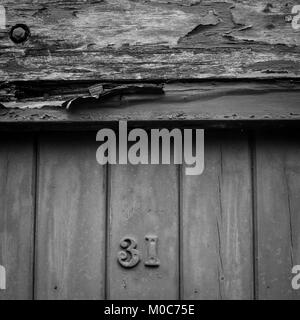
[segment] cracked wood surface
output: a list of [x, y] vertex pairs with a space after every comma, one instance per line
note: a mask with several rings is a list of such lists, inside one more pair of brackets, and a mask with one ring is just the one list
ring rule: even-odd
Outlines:
[[[192, 79], [215, 78], [254, 78], [299, 77], [300, 63], [299, 55], [300, 31], [292, 28], [292, 7], [300, 4], [300, 0], [276, 0], [272, 1], [260, 0], [221, 0], [215, 1], [193, 0], [49, 0], [4, 0], [0, 3], [6, 8], [6, 28], [0, 31], [0, 77], [3, 81], [26, 80], [77, 80], [88, 79], [107, 80]], [[16, 44], [9, 39], [9, 32], [13, 26], [20, 23], [30, 27], [31, 35], [26, 43]]]

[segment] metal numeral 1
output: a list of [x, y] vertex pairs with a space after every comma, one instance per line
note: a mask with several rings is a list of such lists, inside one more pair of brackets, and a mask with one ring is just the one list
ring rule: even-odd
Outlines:
[[148, 258], [145, 262], [145, 266], [152, 267], [156, 267], [160, 266], [160, 261], [158, 257], [157, 256], [157, 249], [158, 237], [156, 236], [146, 236], [145, 239], [147, 243], [148, 251]]

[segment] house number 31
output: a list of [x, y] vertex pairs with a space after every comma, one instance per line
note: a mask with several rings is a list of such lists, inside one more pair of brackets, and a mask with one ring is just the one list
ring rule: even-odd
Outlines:
[[[132, 268], [138, 265], [141, 259], [141, 255], [139, 250], [137, 249], [138, 245], [136, 240], [132, 237], [125, 237], [120, 241], [120, 246], [122, 250], [118, 253], [118, 260], [121, 266], [125, 268]], [[144, 261], [145, 266], [150, 267], [159, 267], [160, 261], [157, 255], [157, 250], [158, 236], [146, 236], [145, 239], [147, 246], [147, 258], [145, 262]]]

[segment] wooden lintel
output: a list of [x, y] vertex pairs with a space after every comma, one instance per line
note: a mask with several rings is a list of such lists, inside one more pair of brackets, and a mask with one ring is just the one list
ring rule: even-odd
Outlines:
[[[98, 99], [89, 95], [88, 84], [68, 83], [56, 85], [36, 84], [35, 91], [32, 84], [16, 85], [14, 89], [15, 98], [3, 102], [0, 111], [0, 129], [23, 127], [34, 129], [55, 128], [59, 126], [63, 128], [96, 128], [102, 125], [112, 125], [121, 120], [125, 120], [133, 124], [140, 123], [163, 124], [170, 126], [180, 123], [184, 125], [200, 125], [204, 127], [244, 127], [260, 125], [274, 126], [283, 125], [293, 126], [300, 124], [300, 112], [299, 108], [300, 96], [300, 85], [298, 81], [281, 81], [269, 82], [256, 81], [234, 82], [223, 82], [219, 81], [195, 83], [172, 83], [159, 85], [161, 92], [126, 92], [126, 90], [107, 99]], [[79, 102], [71, 108], [67, 109], [66, 101], [76, 101], [77, 97]], [[147, 85], [152, 91], [152, 86]], [[129, 88], [135, 88], [132, 84]], [[44, 97], [44, 92], [48, 93]]]

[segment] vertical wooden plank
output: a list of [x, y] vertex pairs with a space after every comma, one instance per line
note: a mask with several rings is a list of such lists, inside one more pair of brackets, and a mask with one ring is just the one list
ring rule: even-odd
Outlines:
[[[178, 196], [178, 168], [173, 165], [118, 165], [111, 167], [110, 204], [110, 238], [108, 275], [110, 299], [177, 299], [179, 295], [178, 289], [179, 285], [179, 256], [178, 237], [179, 233]], [[131, 269], [124, 269], [118, 262], [118, 254], [121, 250], [120, 245], [121, 238], [129, 236], [137, 240], [138, 246], [142, 259], [138, 265]], [[144, 237], [148, 235], [158, 236], [158, 256], [160, 260], [160, 266], [155, 268], [143, 265], [147, 259], [147, 246]]]
[[257, 266], [258, 270], [257, 289], [259, 299], [300, 299], [300, 291], [293, 290], [291, 283], [293, 277], [292, 272], [293, 265], [300, 265], [300, 147], [300, 138], [298, 133], [280, 133], [261, 134], [257, 135], [256, 159], [257, 183], [257, 254], [258, 262]]
[[33, 285], [33, 236], [34, 214], [34, 166], [35, 162], [34, 151], [34, 142], [32, 136], [5, 134], [2, 133], [0, 140], [0, 263], [3, 275], [5, 268], [6, 279], [2, 279], [2, 284], [6, 289], [0, 291], [0, 300], [32, 299]]
[[205, 172], [200, 176], [185, 176], [183, 171], [183, 189], [182, 193], [183, 219], [182, 235], [183, 239], [182, 261], [183, 299], [251, 299], [253, 295], [252, 229], [252, 203], [251, 160], [247, 136], [243, 134], [223, 132], [213, 134], [206, 131], [205, 140]]
[[105, 256], [105, 221], [106, 199], [106, 168], [97, 164], [96, 157], [97, 147], [94, 134], [76, 133], [53, 134], [42, 137], [40, 141], [39, 173], [38, 217], [37, 222], [36, 295], [38, 299], [104, 299]]

